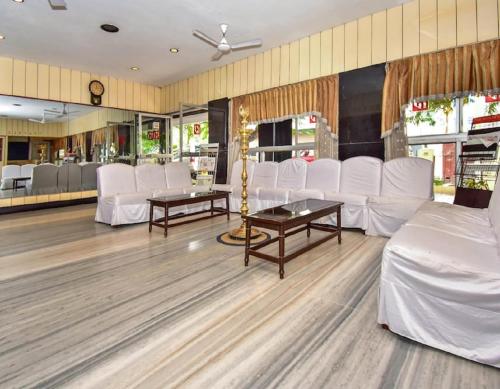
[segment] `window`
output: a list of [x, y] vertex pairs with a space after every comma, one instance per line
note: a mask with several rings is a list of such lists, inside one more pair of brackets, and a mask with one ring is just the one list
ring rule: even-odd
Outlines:
[[[209, 139], [209, 129], [207, 120], [203, 120], [183, 124], [182, 139], [182, 148], [183, 152], [194, 152], [197, 146], [201, 144], [207, 144]], [[180, 152], [181, 136], [179, 124], [171, 126], [171, 137], [170, 139], [171, 143], [172, 161], [180, 161]]]
[[444, 98], [412, 103], [405, 108], [404, 115], [404, 123], [409, 145], [409, 155], [428, 159], [434, 162], [434, 191], [437, 200], [451, 202], [455, 193], [455, 172], [457, 157], [461, 152], [462, 144], [467, 140], [466, 136], [474, 117], [492, 115], [500, 112], [498, 98], [493, 96], [471, 95], [461, 98]]

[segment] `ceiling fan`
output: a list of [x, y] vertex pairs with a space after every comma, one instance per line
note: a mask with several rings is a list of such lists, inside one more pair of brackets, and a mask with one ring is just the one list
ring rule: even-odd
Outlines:
[[226, 34], [228, 29], [228, 24], [220, 24], [220, 28], [222, 32], [222, 39], [218, 42], [199, 30], [194, 30], [193, 35], [214, 47], [218, 50], [212, 57], [212, 61], [216, 61], [220, 59], [223, 55], [228, 54], [234, 50], [240, 50], [249, 48], [258, 47], [262, 45], [262, 39], [256, 39], [237, 43], [233, 44], [229, 44], [226, 38]]
[[58, 119], [59, 119], [67, 116], [71, 114], [81, 112], [79, 111], [68, 111], [66, 102], [63, 105], [63, 110], [61, 111], [46, 109], [44, 109], [42, 115], [42, 119], [40, 120], [30, 118], [27, 120], [34, 122], [44, 124], [48, 122], [47, 117], [49, 115], [53, 117], [51, 118]]
[[43, 124], [47, 123], [46, 116], [46, 112], [43, 112], [42, 117], [42, 119], [40, 120], [32, 118], [28, 118], [28, 122], [29, 121], [37, 123]]

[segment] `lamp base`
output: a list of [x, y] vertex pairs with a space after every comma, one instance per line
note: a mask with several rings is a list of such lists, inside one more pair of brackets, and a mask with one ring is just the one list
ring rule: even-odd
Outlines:
[[[240, 227], [232, 230], [228, 233], [230, 238], [234, 240], [242, 241], [246, 240], [246, 229], [244, 224], [243, 223]], [[250, 238], [251, 240], [256, 239], [260, 237], [262, 233], [257, 229], [255, 228], [251, 228], [250, 231]]]

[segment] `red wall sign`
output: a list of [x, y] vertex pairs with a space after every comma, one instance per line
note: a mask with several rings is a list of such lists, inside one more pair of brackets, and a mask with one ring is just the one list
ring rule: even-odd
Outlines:
[[195, 123], [194, 126], [194, 135], [200, 135], [201, 133], [201, 125], [199, 123]]
[[160, 138], [160, 131], [158, 130], [154, 131], [148, 131], [148, 140], [159, 140]]
[[309, 118], [309, 122], [310, 124], [314, 124], [317, 123], [317, 117], [314, 115], [310, 115]]
[[414, 102], [412, 105], [412, 111], [415, 112], [423, 111], [428, 110], [428, 101], [423, 101], [419, 102]]
[[485, 98], [485, 102], [490, 103], [496, 102], [500, 102], [500, 95], [496, 94], [497, 95], [486, 95]]

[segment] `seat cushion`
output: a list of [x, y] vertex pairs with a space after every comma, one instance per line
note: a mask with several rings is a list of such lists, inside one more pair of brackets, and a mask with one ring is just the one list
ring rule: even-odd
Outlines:
[[281, 188], [261, 188], [258, 193], [258, 196], [259, 200], [269, 200], [274, 201], [287, 202], [289, 197], [289, 193], [290, 191], [289, 189]]
[[347, 205], [351, 205], [366, 206], [368, 202], [368, 196], [364, 195], [349, 193], [326, 192], [325, 193], [325, 200], [329, 200], [343, 202]]
[[302, 189], [304, 190], [292, 191], [291, 191], [289, 196], [289, 201], [296, 201], [308, 199], [318, 199], [323, 200], [325, 196], [323, 191], [315, 189]]
[[152, 193], [150, 192], [138, 192], [134, 193], [116, 194], [114, 197], [114, 203], [117, 205], [129, 205], [142, 204], [147, 203], [147, 199], [152, 197]]
[[487, 226], [491, 226], [491, 224], [488, 215], [488, 209], [471, 208], [463, 206], [439, 202], [426, 202], [420, 207], [419, 212], [424, 212], [433, 214], [437, 214], [445, 218], [452, 224], [456, 222], [460, 222], [478, 224]]
[[153, 197], [157, 198], [158, 197], [167, 196], [184, 194], [184, 190], [181, 188], [174, 188], [170, 189], [158, 189], [153, 191]]

